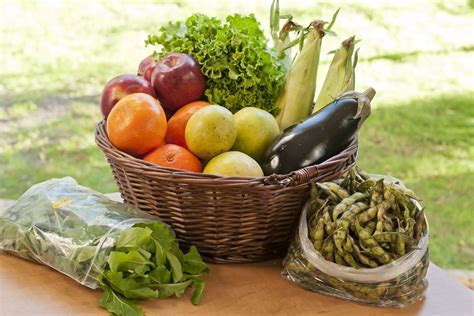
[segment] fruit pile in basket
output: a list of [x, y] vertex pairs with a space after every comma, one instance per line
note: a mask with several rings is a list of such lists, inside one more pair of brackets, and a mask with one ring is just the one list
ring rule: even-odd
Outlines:
[[[255, 107], [246, 107], [233, 114], [223, 106], [211, 104], [204, 99], [206, 83], [199, 64], [192, 56], [182, 53], [170, 53], [156, 63], [150, 55], [139, 64], [138, 75], [121, 75], [111, 80], [105, 87], [101, 104], [103, 113], [107, 120], [107, 133], [113, 145], [124, 152], [163, 167], [181, 169], [186, 171], [211, 173], [220, 175], [249, 176], [263, 176], [263, 172], [257, 161], [261, 159], [264, 150], [280, 131], [277, 121], [270, 113]], [[207, 162], [203, 171], [202, 162]]]
[[[149, 35], [145, 43], [158, 49], [139, 64], [138, 73], [121, 75], [110, 80], [104, 88], [101, 101], [102, 112], [107, 121], [106, 129], [109, 140], [117, 149], [161, 167], [226, 176], [258, 177], [273, 174], [283, 174], [322, 162], [344, 150], [355, 138], [361, 125], [370, 113], [370, 102], [376, 92], [371, 87], [363, 93], [354, 92], [354, 75], [357, 58], [356, 41], [354, 35], [343, 41], [340, 48], [336, 50], [319, 95], [315, 100], [316, 81], [322, 42], [325, 35], [330, 33], [338, 12], [329, 24], [320, 20], [314, 20], [306, 28], [294, 22], [291, 17], [279, 15], [278, 3], [273, 3], [269, 22], [274, 46], [269, 46], [259, 23], [253, 15], [229, 15], [224, 22], [201, 14], [194, 14], [182, 22], [169, 23], [161, 27], [157, 35]], [[280, 19], [287, 20], [280, 30]], [[298, 52], [291, 52], [299, 45]]]

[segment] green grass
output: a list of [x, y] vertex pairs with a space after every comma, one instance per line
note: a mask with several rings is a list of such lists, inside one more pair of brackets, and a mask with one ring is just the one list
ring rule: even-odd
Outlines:
[[[472, 26], [473, 13], [472, 2], [461, 0], [452, 1], [426, 0], [399, 2], [388, 1], [312, 1], [294, 2], [281, 0], [282, 12], [291, 12], [304, 25], [314, 18], [328, 19], [338, 7], [342, 8], [334, 29], [339, 36], [324, 38], [319, 80], [320, 85], [331, 57], [325, 53], [337, 47], [342, 40], [353, 34], [362, 39], [357, 76], [358, 90], [373, 86], [377, 89], [372, 115], [362, 128], [359, 162], [369, 172], [392, 175], [401, 179], [422, 197], [430, 223], [432, 260], [443, 267], [474, 269], [474, 241], [471, 193], [474, 189], [474, 77]], [[103, 85], [114, 75], [135, 72], [139, 61], [154, 50], [143, 46], [147, 33], [156, 31], [159, 25], [170, 19], [181, 19], [196, 11], [222, 17], [232, 12], [255, 13], [266, 30], [269, 2], [208, 1], [206, 5], [191, 1], [117, 2], [89, 0], [63, 2], [28, 1], [0, 2], [0, 198], [16, 198], [33, 184], [52, 177], [73, 176], [82, 184], [104, 192], [117, 191], [117, 187], [102, 153], [94, 143], [94, 127], [101, 118], [98, 103]]]
[[472, 231], [474, 224], [472, 209], [472, 193], [474, 181], [474, 111], [472, 95], [446, 95], [414, 101], [394, 107], [379, 108], [374, 110], [361, 132], [361, 138], [359, 165], [365, 169], [377, 174], [389, 174], [402, 180], [420, 196], [429, 219], [431, 239], [431, 255], [433, 261], [445, 267], [452, 267], [474, 269], [474, 235]]

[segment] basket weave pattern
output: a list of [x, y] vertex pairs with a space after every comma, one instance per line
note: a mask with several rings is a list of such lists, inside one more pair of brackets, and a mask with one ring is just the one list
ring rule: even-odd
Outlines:
[[108, 139], [104, 120], [96, 128], [96, 142], [106, 156], [125, 202], [157, 216], [173, 228], [181, 245], [185, 246], [196, 245], [205, 259], [215, 262], [253, 262], [265, 260], [281, 255], [285, 252], [300, 211], [308, 197], [310, 181], [323, 181], [336, 178], [355, 162], [358, 148], [356, 139], [341, 153], [318, 165], [303, 168], [287, 175], [275, 175], [257, 178], [227, 177], [186, 172], [173, 169], [163, 168], [133, 157], [115, 148]]

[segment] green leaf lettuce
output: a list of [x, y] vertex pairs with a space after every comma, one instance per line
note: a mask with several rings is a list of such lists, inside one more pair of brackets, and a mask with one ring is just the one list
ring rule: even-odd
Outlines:
[[265, 37], [258, 22], [253, 15], [246, 16], [237, 14], [228, 16], [224, 23], [215, 18], [200, 14], [194, 14], [183, 22], [171, 22], [160, 28], [158, 35], [149, 35], [146, 44], [157, 45], [161, 48], [160, 57], [169, 53], [178, 52], [189, 54], [197, 60], [207, 81], [207, 87], [205, 94], [211, 103], [222, 105], [234, 113], [244, 107], [253, 106], [275, 114], [277, 110], [274, 103], [284, 79], [285, 73], [280, 54], [269, 48]]

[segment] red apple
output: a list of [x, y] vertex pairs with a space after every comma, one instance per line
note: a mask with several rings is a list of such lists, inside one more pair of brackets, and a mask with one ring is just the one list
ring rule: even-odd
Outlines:
[[156, 63], [152, 56], [152, 54], [141, 61], [138, 68], [138, 75], [143, 76], [147, 81], [151, 82], [151, 76], [156, 65]]
[[139, 92], [148, 94], [156, 98], [156, 95], [154, 90], [150, 83], [142, 77], [137, 75], [129, 74], [123, 74], [125, 75], [120, 75], [110, 80], [105, 86], [102, 93], [101, 102], [101, 110], [104, 117], [107, 118], [110, 112], [115, 105], [119, 100], [127, 95], [134, 93], [139, 93]]
[[145, 71], [144, 77], [147, 81], [151, 83], [151, 77], [155, 67], [155, 65], [150, 67]]
[[158, 98], [163, 106], [173, 111], [175, 111], [181, 107], [194, 101], [198, 101], [203, 97], [206, 86], [205, 79], [197, 62], [194, 58], [186, 54], [180, 53], [173, 53], [168, 55], [156, 64], [155, 68], [152, 74], [152, 83]]

